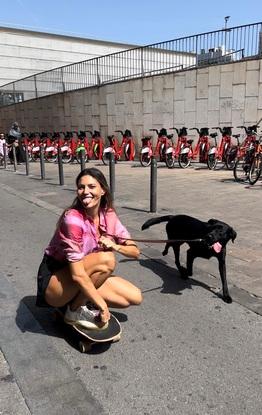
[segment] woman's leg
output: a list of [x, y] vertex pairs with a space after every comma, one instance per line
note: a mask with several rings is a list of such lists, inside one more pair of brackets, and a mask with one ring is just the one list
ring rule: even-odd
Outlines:
[[104, 298], [109, 307], [123, 308], [127, 307], [131, 305], [139, 305], [142, 301], [142, 295], [140, 289], [138, 288], [130, 282], [126, 280], [119, 276], [115, 276], [111, 275], [99, 288], [98, 291], [100, 295]]
[[[72, 301], [71, 306], [73, 310], [86, 303], [87, 299], [81, 291], [77, 283], [73, 282], [69, 267], [66, 267], [53, 274], [50, 280], [45, 293], [45, 299], [48, 304], [55, 307], [61, 307]], [[86, 256], [83, 260], [84, 267], [89, 277], [90, 277], [96, 288], [100, 287], [112, 273], [115, 267], [115, 255], [111, 252], [100, 252], [98, 253], [92, 253]]]

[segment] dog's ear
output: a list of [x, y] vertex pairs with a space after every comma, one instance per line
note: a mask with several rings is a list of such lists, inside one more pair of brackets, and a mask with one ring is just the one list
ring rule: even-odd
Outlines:
[[230, 238], [232, 241], [232, 243], [234, 243], [234, 239], [235, 240], [237, 236], [237, 232], [232, 228], [230, 228]]
[[208, 220], [208, 224], [213, 225], [214, 225], [219, 222], [217, 219], [212, 219], [214, 218]]

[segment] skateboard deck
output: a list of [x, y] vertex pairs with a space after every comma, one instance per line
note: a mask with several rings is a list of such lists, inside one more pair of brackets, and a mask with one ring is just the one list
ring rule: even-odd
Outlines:
[[98, 344], [109, 342], [116, 342], [120, 340], [122, 331], [121, 326], [119, 322], [115, 316], [111, 312], [111, 317], [108, 323], [108, 327], [104, 329], [87, 329], [79, 325], [71, 325], [64, 322], [64, 313], [60, 310], [56, 310], [55, 314], [56, 319], [62, 320], [67, 327], [72, 329], [73, 334], [78, 334], [79, 336], [78, 346], [79, 350], [83, 353], [90, 351], [93, 345]]

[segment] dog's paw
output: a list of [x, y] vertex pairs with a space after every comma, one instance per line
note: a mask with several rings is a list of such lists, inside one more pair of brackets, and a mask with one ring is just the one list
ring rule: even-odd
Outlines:
[[232, 299], [230, 295], [227, 295], [222, 297], [224, 301], [225, 302], [229, 304], [233, 303], [232, 302]]

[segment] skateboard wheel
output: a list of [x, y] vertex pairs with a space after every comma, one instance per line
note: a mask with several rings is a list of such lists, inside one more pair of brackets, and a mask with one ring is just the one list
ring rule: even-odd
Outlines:
[[112, 342], [114, 343], [119, 341], [121, 337], [121, 334], [120, 334], [114, 338]]
[[79, 349], [81, 353], [86, 353], [91, 350], [92, 345], [90, 343], [82, 341], [80, 341], [79, 344]]

